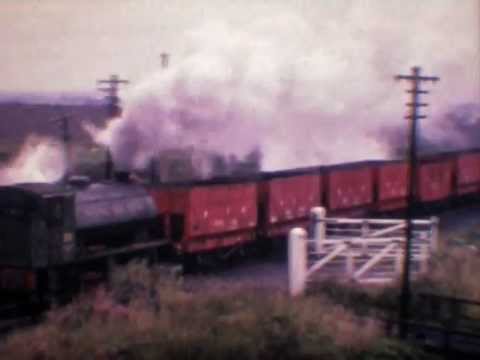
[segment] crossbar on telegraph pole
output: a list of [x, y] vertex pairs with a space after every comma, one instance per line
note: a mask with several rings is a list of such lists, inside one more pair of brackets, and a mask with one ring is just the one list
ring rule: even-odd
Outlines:
[[[99, 87], [98, 90], [106, 93], [105, 99], [107, 100], [108, 115], [111, 119], [120, 115], [122, 111], [120, 105], [120, 100], [118, 95], [119, 85], [129, 84], [129, 80], [120, 79], [118, 75], [112, 74], [109, 79], [97, 80], [97, 85], [107, 85], [107, 87]], [[109, 150], [107, 148], [106, 156], [105, 171], [105, 175], [107, 179], [111, 178], [113, 170], [113, 163], [111, 155]]]
[[415, 204], [416, 188], [417, 147], [417, 120], [426, 118], [426, 115], [419, 114], [419, 108], [428, 106], [428, 104], [420, 102], [420, 95], [429, 93], [428, 91], [420, 89], [421, 82], [437, 82], [440, 77], [432, 76], [425, 76], [421, 75], [421, 67], [412, 67], [410, 75], [399, 75], [395, 76], [395, 80], [405, 80], [411, 82], [411, 88], [405, 92], [411, 94], [410, 101], [406, 105], [409, 109], [406, 119], [410, 120], [408, 157], [409, 165], [409, 188], [406, 218], [407, 222], [406, 233], [406, 240], [404, 250], [404, 260], [399, 312], [400, 330], [399, 334], [401, 338], [406, 338], [408, 334], [409, 309], [411, 292], [410, 287], [410, 268], [411, 246], [413, 235], [413, 220]]
[[121, 114], [120, 102], [118, 94], [119, 86], [123, 84], [129, 84], [129, 80], [120, 79], [118, 75], [114, 74], [107, 79], [101, 80], [97, 80], [97, 85], [108, 85], [104, 88], [98, 88], [98, 90], [106, 93], [107, 104], [109, 111], [109, 117], [115, 117]]

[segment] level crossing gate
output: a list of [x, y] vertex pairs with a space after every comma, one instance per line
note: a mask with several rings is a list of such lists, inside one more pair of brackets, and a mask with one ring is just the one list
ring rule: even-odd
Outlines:
[[[362, 283], [386, 283], [399, 279], [403, 269], [404, 248], [406, 239], [406, 221], [401, 219], [364, 219], [342, 218], [327, 218], [325, 208], [316, 207], [311, 210], [311, 222], [310, 237], [305, 229], [297, 228], [291, 230], [289, 235], [288, 252], [289, 291], [291, 295], [295, 296], [303, 293], [308, 282], [314, 278], [340, 278]], [[413, 277], [417, 276], [426, 272], [428, 268], [428, 262], [432, 252], [436, 251], [438, 247], [438, 217], [422, 220], [413, 220], [411, 251], [411, 273]]]

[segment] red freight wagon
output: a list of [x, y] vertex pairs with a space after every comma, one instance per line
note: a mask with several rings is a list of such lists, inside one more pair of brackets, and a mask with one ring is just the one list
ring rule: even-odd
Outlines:
[[169, 206], [168, 215], [170, 227], [170, 236], [176, 243], [176, 248], [182, 252], [190, 253], [210, 251], [243, 243], [253, 241], [257, 224], [257, 189], [255, 184], [251, 183], [243, 184], [217, 184], [206, 186], [195, 186], [168, 190], [169, 196], [168, 202]]
[[457, 177], [456, 190], [458, 194], [468, 194], [478, 192], [480, 191], [480, 153], [464, 153], [458, 155], [456, 166], [456, 173]]
[[170, 207], [170, 194], [167, 188], [150, 188], [150, 193], [152, 197], [153, 198], [157, 208], [160, 215], [166, 214], [169, 211]]
[[420, 163], [418, 170], [417, 178], [418, 184], [418, 199], [423, 202], [428, 202], [439, 201], [447, 199], [452, 193], [453, 162], [449, 159], [440, 161]]
[[305, 174], [282, 178], [273, 178], [267, 181], [262, 184], [262, 190], [264, 198], [263, 202], [265, 211], [264, 216], [264, 232], [268, 237], [285, 235], [292, 227], [299, 226], [308, 226], [310, 210], [313, 207], [318, 206], [321, 202], [321, 177], [317, 174]]
[[350, 164], [346, 166], [337, 167], [333, 167], [328, 170], [326, 175], [327, 187], [327, 198], [328, 210], [335, 212], [341, 212], [353, 210], [356, 212], [368, 208], [374, 201], [373, 187], [374, 183], [374, 166], [370, 163]]
[[384, 163], [378, 166], [378, 183], [377, 194], [378, 210], [393, 210], [405, 208], [407, 204], [408, 188], [408, 165], [404, 162], [398, 162], [394, 163]]

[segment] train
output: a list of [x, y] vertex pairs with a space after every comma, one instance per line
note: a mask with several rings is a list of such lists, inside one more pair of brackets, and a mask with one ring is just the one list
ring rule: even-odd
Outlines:
[[[18, 299], [19, 295], [28, 303], [47, 303], [67, 286], [78, 289], [89, 270], [100, 266], [108, 269], [117, 262], [136, 256], [145, 256], [155, 262], [162, 256], [179, 260], [188, 268], [202, 257], [215, 255], [226, 256], [238, 249], [253, 245], [261, 247], [286, 237], [291, 227], [308, 226], [311, 207], [323, 206], [331, 216], [352, 216], [381, 215], [403, 212], [407, 206], [409, 166], [406, 160], [376, 160], [335, 165], [319, 166], [233, 177], [177, 183], [157, 184], [142, 184], [133, 182], [128, 173], [118, 173], [116, 179], [94, 183], [80, 176], [58, 184], [17, 184], [0, 188], [0, 292], [4, 297]], [[416, 173], [416, 205], [425, 209], [476, 200], [480, 194], [480, 149], [420, 157]]]

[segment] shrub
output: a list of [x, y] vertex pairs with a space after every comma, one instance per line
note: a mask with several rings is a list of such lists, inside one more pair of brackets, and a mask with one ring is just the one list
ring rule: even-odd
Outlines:
[[269, 291], [253, 286], [235, 285], [206, 280], [197, 289], [188, 289], [174, 278], [161, 276], [157, 269], [148, 270], [142, 263], [134, 263], [115, 273], [110, 288], [99, 288], [95, 292], [81, 296], [73, 303], [63, 308], [51, 311], [43, 325], [11, 335], [0, 347], [0, 358], [17, 359], [155, 359], [222, 359], [229, 358], [256, 359], [339, 359], [370, 358], [369, 354], [381, 355], [401, 353], [404, 359], [413, 359], [416, 352], [403, 350], [393, 342], [376, 341], [382, 339], [379, 324], [370, 318], [360, 317], [343, 306], [334, 304], [324, 297], [310, 296], [293, 300], [283, 293]]

